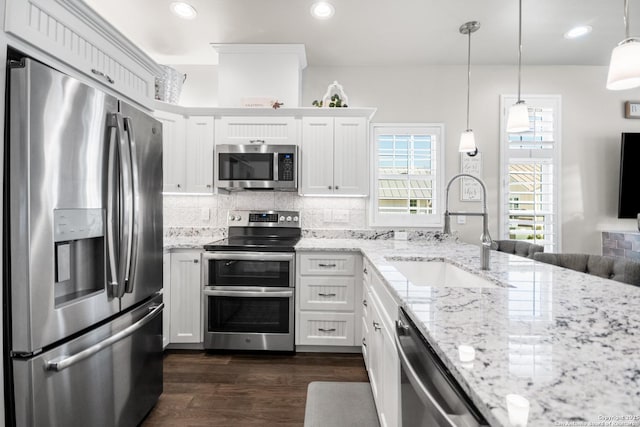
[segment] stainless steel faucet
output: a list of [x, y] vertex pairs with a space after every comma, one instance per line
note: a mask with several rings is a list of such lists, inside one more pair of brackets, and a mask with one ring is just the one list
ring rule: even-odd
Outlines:
[[[483, 216], [483, 229], [481, 237], [481, 269], [485, 270], [489, 270], [489, 264], [490, 252], [492, 241], [488, 228], [488, 221], [487, 198], [486, 187], [482, 180], [472, 175], [463, 173], [453, 176], [448, 183], [446, 189], [446, 202], [444, 216], [444, 227], [443, 232], [447, 234], [451, 234], [450, 219], [451, 216]], [[453, 182], [460, 178], [469, 178], [478, 182], [482, 188], [483, 194], [483, 208], [482, 212], [449, 212], [449, 191]]]

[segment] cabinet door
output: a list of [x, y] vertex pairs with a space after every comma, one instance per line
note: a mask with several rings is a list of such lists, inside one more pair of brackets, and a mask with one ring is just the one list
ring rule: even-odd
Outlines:
[[166, 112], [156, 111], [153, 115], [163, 124], [163, 192], [183, 192], [187, 191], [186, 184], [186, 160], [185, 137], [185, 120], [183, 116]]
[[213, 117], [190, 117], [187, 121], [186, 137], [187, 157], [186, 167], [187, 173], [187, 191], [194, 193], [211, 193], [213, 189], [214, 136], [214, 121]]
[[171, 256], [168, 252], [163, 255], [163, 302], [165, 306], [163, 312], [163, 349], [170, 343], [170, 310], [171, 312], [170, 293], [170, 274]]
[[304, 117], [302, 120], [302, 143], [300, 148], [301, 160], [301, 194], [333, 194], [334, 145], [333, 140], [334, 129], [333, 118], [317, 117]]
[[380, 375], [382, 392], [381, 425], [389, 427], [397, 427], [399, 423], [400, 379], [400, 363], [394, 339], [395, 330], [389, 328], [389, 326], [383, 324], [382, 330], [378, 331], [382, 338], [381, 351], [381, 370]]
[[334, 137], [334, 190], [335, 194], [347, 195], [367, 195], [369, 186], [367, 130], [367, 122], [365, 118], [335, 118]]
[[170, 334], [172, 343], [197, 343], [201, 342], [202, 329], [201, 314], [200, 256], [200, 252], [176, 252], [171, 254], [171, 297]]
[[216, 140], [216, 144], [248, 144], [253, 143], [258, 144], [262, 143], [275, 144], [288, 144], [297, 145], [299, 141], [298, 132], [298, 123], [296, 119], [292, 117], [260, 117], [249, 116], [245, 117], [222, 117], [217, 121]]

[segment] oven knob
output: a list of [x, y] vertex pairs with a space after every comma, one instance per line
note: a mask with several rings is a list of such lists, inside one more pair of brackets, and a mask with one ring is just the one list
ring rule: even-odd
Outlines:
[[240, 221], [242, 219], [241, 215], [237, 215], [236, 217], [236, 221]]
[[298, 222], [299, 218], [296, 216], [294, 216], [293, 219], [294, 222]]
[[287, 223], [288, 222], [292, 221], [292, 217], [290, 216], [289, 215], [286, 219]]
[[280, 216], [279, 221], [283, 222], [284, 220], [285, 222], [285, 217], [284, 216]]
[[235, 216], [234, 215], [230, 215], [229, 218], [230, 221], [234, 221], [235, 220]]

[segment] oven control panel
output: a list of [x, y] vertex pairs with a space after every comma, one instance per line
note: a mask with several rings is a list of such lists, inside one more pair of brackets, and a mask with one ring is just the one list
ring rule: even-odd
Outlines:
[[273, 227], [291, 227], [300, 228], [300, 213], [297, 211], [229, 211], [228, 216], [228, 225], [233, 226]]

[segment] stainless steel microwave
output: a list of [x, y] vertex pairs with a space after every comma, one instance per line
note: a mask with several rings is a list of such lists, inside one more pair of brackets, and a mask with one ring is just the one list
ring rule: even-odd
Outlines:
[[247, 189], [260, 190], [296, 191], [298, 179], [297, 175], [298, 149], [297, 145], [247, 144], [223, 144], [216, 146], [216, 161], [215, 184], [217, 188], [231, 191]]

